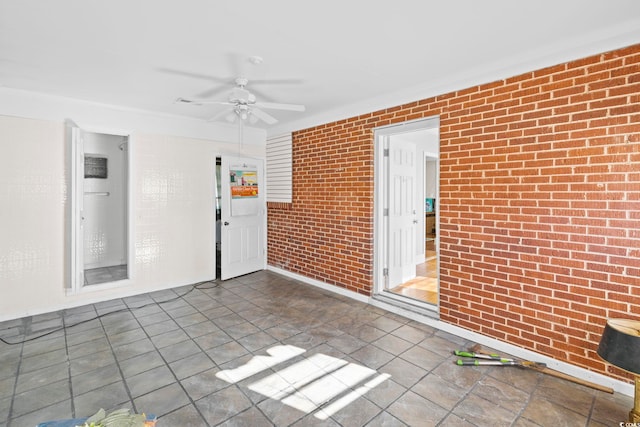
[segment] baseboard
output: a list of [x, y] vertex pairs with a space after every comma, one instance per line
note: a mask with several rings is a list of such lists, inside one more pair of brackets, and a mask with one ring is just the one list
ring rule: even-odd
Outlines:
[[404, 307], [387, 298], [367, 297], [351, 291], [272, 266], [267, 266], [267, 269], [282, 275], [359, 301], [364, 302], [421, 323], [495, 350], [499, 352], [511, 355], [516, 358], [544, 363], [551, 369], [564, 373], [579, 379], [610, 388], [619, 393], [630, 397], [634, 397], [634, 385], [564, 362], [556, 360], [550, 357], [474, 332], [442, 321], [437, 317], [413, 308]]
[[[61, 303], [44, 307], [31, 308], [27, 311], [5, 315], [0, 315], [0, 322], [8, 321], [30, 316], [35, 316], [92, 304], [96, 304], [116, 299], [123, 299], [147, 293], [150, 293], [177, 288], [194, 285], [198, 283], [210, 281], [215, 281], [215, 279], [199, 279], [195, 278], [192, 280], [166, 284], [152, 288], [139, 288], [131, 285], [132, 280], [130, 279], [109, 283], [84, 287], [78, 292], [73, 292], [68, 288], [64, 291], [67, 298]], [[114, 291], [107, 294], [103, 291]], [[81, 298], [73, 298], [79, 295], [81, 295]]]
[[[426, 303], [420, 304], [414, 304], [406, 302], [406, 298], [400, 297], [390, 292], [384, 292], [382, 293], [376, 294], [371, 298], [370, 303], [375, 306], [379, 306], [383, 308], [390, 306], [395, 308], [399, 308], [418, 315], [437, 319], [439, 316], [438, 310], [436, 306], [430, 306]], [[382, 307], [382, 303], [386, 306]]]
[[273, 266], [267, 266], [267, 270], [277, 273], [319, 288], [354, 299], [364, 303], [370, 303], [370, 298], [352, 291], [317, 280]]

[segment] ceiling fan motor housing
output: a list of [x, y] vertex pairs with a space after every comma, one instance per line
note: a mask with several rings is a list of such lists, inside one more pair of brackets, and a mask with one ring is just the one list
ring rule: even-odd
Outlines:
[[243, 104], [245, 105], [250, 104], [254, 104], [256, 101], [256, 97], [251, 93], [247, 90], [242, 87], [236, 87], [232, 89], [229, 98], [229, 102], [239, 104]]

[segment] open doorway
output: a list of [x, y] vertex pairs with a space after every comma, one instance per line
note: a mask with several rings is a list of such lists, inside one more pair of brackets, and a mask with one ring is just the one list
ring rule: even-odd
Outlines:
[[[416, 266], [415, 277], [409, 279], [388, 289], [389, 292], [433, 305], [438, 305], [438, 253], [437, 249], [438, 245], [436, 203], [437, 199], [438, 159], [434, 154], [428, 151], [423, 151], [424, 162], [422, 172], [422, 178], [424, 198], [424, 212], [424, 260], [420, 259], [421, 250], [418, 246], [415, 262]], [[432, 133], [423, 134], [421, 130], [409, 135], [410, 138], [423, 139], [428, 140]], [[420, 184], [417, 190], [420, 194]], [[418, 234], [419, 230], [423, 227], [418, 227]]]
[[102, 134], [86, 132], [84, 139], [84, 207], [83, 212], [84, 220], [83, 231], [84, 286], [118, 281], [128, 279], [127, 244], [127, 191], [128, 183], [127, 164], [128, 140], [126, 136]]
[[382, 128], [376, 129], [376, 217], [375, 240], [376, 261], [375, 290], [376, 296], [406, 304], [421, 306], [436, 312], [439, 300], [438, 289], [439, 257], [438, 218], [439, 146], [439, 118], [431, 118]]
[[116, 135], [84, 131], [74, 125], [68, 123], [71, 142], [72, 198], [71, 227], [71, 245], [72, 253], [70, 289], [75, 293], [82, 289], [125, 280], [130, 277], [129, 260], [129, 137], [125, 135]]

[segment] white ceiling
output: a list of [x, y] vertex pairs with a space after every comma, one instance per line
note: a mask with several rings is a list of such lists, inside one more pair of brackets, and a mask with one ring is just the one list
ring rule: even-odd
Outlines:
[[[218, 106], [175, 105], [176, 98], [207, 96], [225, 101], [234, 78], [243, 73], [250, 80], [249, 87], [260, 101], [305, 104], [305, 113], [268, 110], [281, 122], [266, 128], [269, 134], [298, 129], [431, 96], [640, 42], [640, 0], [540, 0], [532, 1], [496, 0], [399, 0], [387, 1], [343, 0], [306, 1], [294, 0], [0, 0], [0, 86], [156, 112], [208, 119], [221, 110]], [[246, 58], [258, 54], [265, 62], [255, 67]], [[276, 80], [264, 85], [251, 80]]]

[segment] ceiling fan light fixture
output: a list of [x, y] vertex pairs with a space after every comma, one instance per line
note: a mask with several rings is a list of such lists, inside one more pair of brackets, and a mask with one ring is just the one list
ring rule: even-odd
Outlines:
[[233, 111], [234, 111], [235, 115], [239, 117], [243, 120], [247, 119], [249, 114], [249, 110], [248, 106], [244, 104], [240, 104], [235, 107]]

